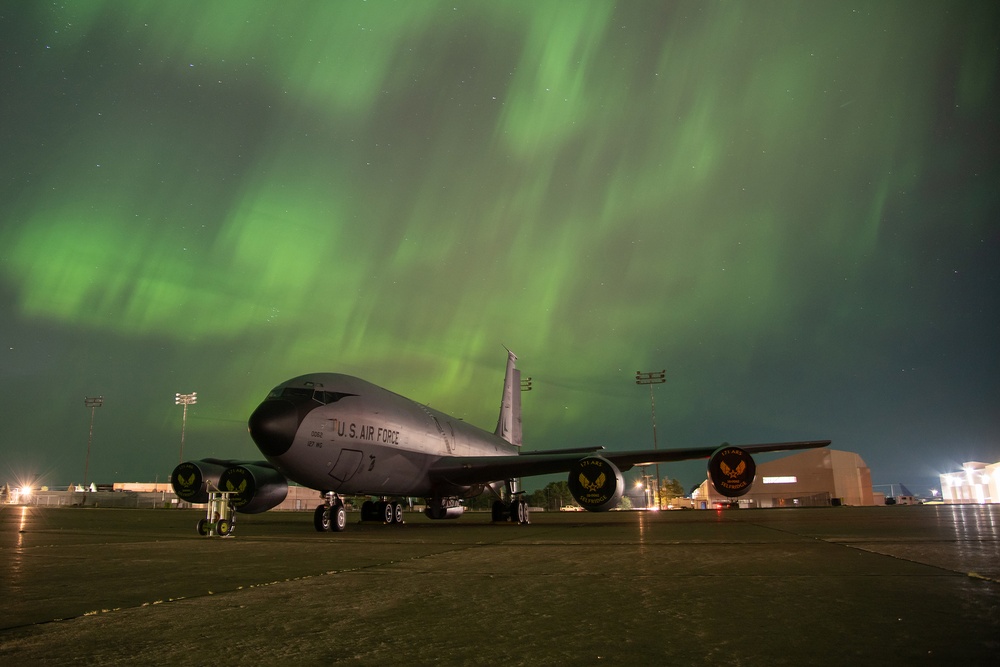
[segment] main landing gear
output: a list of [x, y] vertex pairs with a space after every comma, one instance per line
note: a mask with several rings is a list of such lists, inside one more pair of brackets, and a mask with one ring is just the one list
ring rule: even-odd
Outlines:
[[385, 524], [392, 524], [401, 525], [403, 522], [403, 504], [397, 501], [389, 501], [382, 499], [378, 501], [365, 501], [361, 507], [361, 521], [379, 521]]
[[343, 501], [335, 492], [328, 492], [323, 494], [326, 502], [322, 505], [317, 506], [314, 512], [314, 527], [319, 532], [340, 532], [344, 530], [347, 524], [346, 511]]
[[[524, 497], [524, 492], [520, 488], [520, 478], [510, 478], [505, 481], [505, 488], [502, 497], [506, 499], [499, 499], [494, 502], [492, 508], [492, 522], [497, 523], [508, 522], [519, 525], [525, 525], [530, 523], [528, 504]], [[496, 493], [496, 487], [491, 485], [491, 489]]]
[[205, 536], [217, 535], [221, 537], [231, 537], [235, 522], [235, 510], [230, 501], [231, 492], [214, 491], [209, 493], [209, 500], [206, 507], [206, 517], [198, 521], [197, 530], [200, 535]]
[[497, 500], [493, 503], [492, 510], [492, 519], [493, 523], [508, 522], [523, 525], [530, 523], [528, 504], [519, 493], [513, 498], [509, 504], [501, 500]]

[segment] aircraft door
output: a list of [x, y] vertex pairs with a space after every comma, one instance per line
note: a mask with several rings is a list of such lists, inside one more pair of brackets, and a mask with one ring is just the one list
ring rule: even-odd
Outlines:
[[363, 459], [363, 454], [360, 450], [342, 449], [337, 460], [328, 473], [335, 483], [330, 490], [336, 490], [355, 475], [361, 467]]

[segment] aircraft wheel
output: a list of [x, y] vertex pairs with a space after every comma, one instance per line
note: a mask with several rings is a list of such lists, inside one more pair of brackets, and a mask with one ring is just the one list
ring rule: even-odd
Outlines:
[[198, 521], [197, 528], [198, 533], [202, 536], [209, 536], [211, 529], [211, 523], [207, 518], [203, 518]]
[[379, 516], [379, 512], [375, 503], [369, 500], [363, 502], [361, 509], [361, 517], [362, 521], [371, 521], [378, 520]]
[[521, 500], [517, 502], [516, 518], [518, 523], [523, 525], [529, 523], [529, 514], [528, 505], [526, 501]]
[[335, 532], [340, 532], [344, 530], [347, 524], [346, 510], [343, 504], [338, 504], [331, 510], [331, 530]]
[[393, 523], [398, 524], [403, 524], [403, 505], [399, 502], [391, 503], [392, 507]]
[[393, 504], [389, 502], [379, 502], [382, 518], [385, 524], [390, 524], [394, 522], [394, 511]]
[[492, 506], [492, 522], [500, 522], [507, 521], [510, 515], [510, 511], [507, 505], [499, 500], [495, 500]]
[[220, 536], [224, 537], [228, 535], [232, 532], [232, 522], [227, 519], [220, 519], [216, 524], [216, 533]]
[[314, 512], [314, 526], [317, 532], [325, 532], [331, 530], [331, 519], [330, 508], [325, 505], [318, 505]]

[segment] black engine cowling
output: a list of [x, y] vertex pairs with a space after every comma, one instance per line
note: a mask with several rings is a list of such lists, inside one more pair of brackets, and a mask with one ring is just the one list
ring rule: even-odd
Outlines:
[[750, 454], [739, 447], [724, 445], [714, 452], [708, 463], [708, 473], [714, 487], [721, 494], [728, 497], [738, 497], [747, 493], [750, 489], [756, 475], [756, 465]]
[[185, 461], [175, 467], [171, 475], [171, 483], [177, 497], [184, 501], [196, 504], [203, 504], [209, 501], [208, 492], [217, 488], [221, 474], [229, 467], [239, 463], [235, 461], [214, 459], [204, 459], [195, 461]]
[[229, 460], [211, 459], [183, 462], [176, 467], [171, 476], [171, 484], [179, 499], [195, 504], [209, 503], [209, 493], [216, 490], [234, 493], [231, 499], [236, 510], [242, 513], [259, 513], [275, 507], [287, 497], [287, 482], [281, 474], [263, 462], [252, 463]]
[[611, 461], [599, 456], [588, 456], [574, 463], [569, 470], [568, 487], [573, 496], [582, 508], [591, 511], [607, 511], [617, 506], [624, 492], [624, 482], [621, 472]]
[[270, 467], [258, 464], [246, 463], [230, 467], [223, 472], [219, 480], [219, 489], [224, 492], [232, 492], [231, 501], [236, 510], [242, 513], [251, 514], [267, 511], [279, 504], [286, 498], [288, 489], [287, 481], [282, 474]]

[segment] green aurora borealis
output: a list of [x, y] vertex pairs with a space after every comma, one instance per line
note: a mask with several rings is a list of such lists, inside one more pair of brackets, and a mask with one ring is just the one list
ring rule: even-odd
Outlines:
[[[302, 372], [352, 373], [489, 429], [495, 422], [507, 345], [535, 386], [524, 398], [525, 441], [531, 449], [599, 444], [623, 449], [651, 446], [649, 391], [633, 383], [635, 370], [667, 370], [668, 383], [655, 389], [660, 447], [824, 437], [867, 460], [876, 483], [920, 483], [964, 460], [1000, 460], [998, 103], [1000, 10], [989, 2], [337, 2], [108, 2], [7, 2], [0, 7], [2, 180], [0, 200], [0, 280], [4, 422], [0, 477], [38, 475], [50, 485], [81, 481], [89, 420], [83, 396], [106, 396], [95, 422], [91, 476], [98, 481], [163, 481], [176, 462], [181, 423], [174, 392], [199, 392], [187, 422], [186, 456], [260, 457], [245, 431], [245, 417], [273, 385]], [[689, 486], [705, 477], [698, 462], [667, 468]]]

